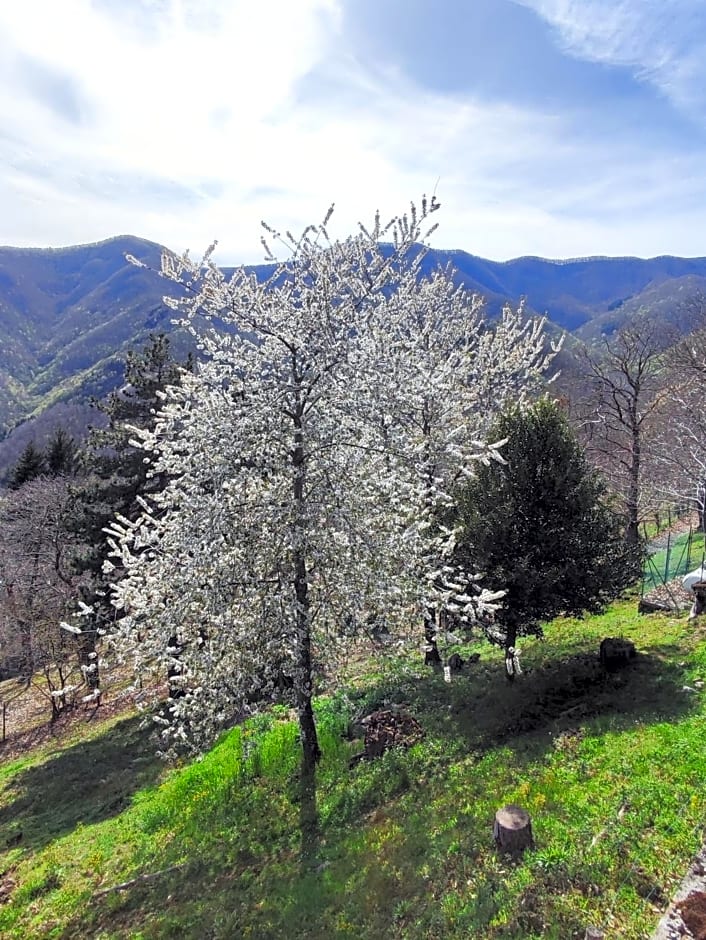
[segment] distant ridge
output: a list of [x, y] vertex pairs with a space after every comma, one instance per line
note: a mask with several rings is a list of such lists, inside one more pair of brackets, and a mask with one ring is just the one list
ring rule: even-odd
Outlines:
[[126, 234], [111, 236], [97, 241], [60, 246], [14, 246], [4, 245], [0, 246], [0, 252], [8, 251], [18, 253], [26, 252], [33, 253], [57, 253], [81, 251], [87, 249], [101, 249], [106, 246], [122, 242], [137, 243], [162, 249], [158, 243]]
[[[9, 438], [0, 448], [0, 478], [3, 465], [2, 446], [7, 454], [21, 440], [51, 425], [52, 410], [61, 405], [62, 414], [108, 392], [120, 381], [126, 350], [143, 346], [151, 332], [172, 331], [176, 356], [186, 355], [188, 339], [174, 330], [171, 310], [163, 304], [163, 294], [178, 289], [158, 275], [163, 247], [153, 241], [122, 234], [89, 244], [50, 248], [0, 247], [0, 439]], [[452, 263], [457, 283], [486, 297], [488, 316], [495, 316], [506, 302], [516, 305], [524, 297], [528, 310], [547, 315], [555, 328], [578, 334], [590, 341], [619, 327], [625, 320], [648, 310], [665, 319], [689, 296], [706, 297], [706, 257], [687, 258], [665, 255], [650, 258], [597, 256], [569, 259], [547, 259], [531, 255], [497, 262], [457, 249], [431, 249], [422, 260], [423, 273]], [[263, 275], [272, 270], [272, 264], [246, 267]], [[125, 262], [129, 253], [146, 265], [138, 268]]]

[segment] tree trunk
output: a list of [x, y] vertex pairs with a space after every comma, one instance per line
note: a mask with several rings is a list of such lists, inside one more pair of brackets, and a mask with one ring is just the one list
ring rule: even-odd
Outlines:
[[[298, 678], [296, 692], [296, 702], [303, 756], [303, 765], [308, 770], [312, 770], [318, 762], [321, 755], [312, 705], [312, 701], [310, 653], [305, 657], [300, 655], [300, 667], [298, 671], [300, 678], [305, 668], [309, 670], [309, 680], [304, 685]], [[308, 666], [304, 666], [304, 659], [308, 660]]]
[[694, 594], [694, 601], [688, 619], [690, 621], [701, 615], [706, 609], [706, 582], [699, 582], [691, 586]]
[[519, 674], [519, 666], [517, 660], [516, 650], [517, 626], [514, 624], [507, 626], [505, 642], [505, 665], [506, 677], [508, 681], [513, 681], [516, 675]]
[[436, 635], [437, 631], [436, 626], [436, 612], [434, 608], [430, 607], [425, 611], [424, 620], [425, 654], [425, 665], [430, 665], [435, 668], [440, 667], [442, 662], [438, 649]]
[[493, 830], [493, 836], [498, 847], [501, 851], [511, 853], [520, 853], [526, 848], [532, 845], [533, 840], [530, 816], [525, 810], [515, 804], [510, 804], [503, 807], [496, 812]]
[[22, 664], [21, 669], [24, 676], [31, 678], [35, 670], [34, 654], [32, 640], [32, 629], [30, 624], [23, 620], [17, 622], [20, 641]]
[[89, 688], [92, 692], [98, 690], [100, 686], [100, 679], [98, 659], [96, 652], [96, 629], [91, 629], [82, 632], [79, 638], [78, 653], [79, 664], [81, 668], [86, 682]]
[[641, 437], [639, 420], [636, 409], [638, 401], [634, 400], [629, 415], [631, 434], [631, 448], [627, 498], [626, 499], [626, 518], [625, 541], [630, 545], [637, 545], [639, 541], [639, 505], [641, 466]]
[[311, 617], [308, 588], [308, 577], [305, 553], [304, 486], [305, 461], [302, 417], [299, 413], [295, 419], [294, 447], [292, 457], [294, 472], [293, 495], [296, 512], [293, 560], [294, 574], [294, 589], [297, 602], [297, 658], [295, 674], [295, 698], [300, 730], [303, 758], [303, 770], [308, 773], [313, 771], [321, 755], [313, 712], [312, 702]]

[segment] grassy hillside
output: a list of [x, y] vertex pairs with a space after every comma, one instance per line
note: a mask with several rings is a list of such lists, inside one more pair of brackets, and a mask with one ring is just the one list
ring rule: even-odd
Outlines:
[[[296, 727], [280, 709], [227, 733], [203, 761], [172, 770], [158, 763], [136, 716], [114, 716], [99, 724], [83, 719], [48, 741], [5, 758], [0, 773], [0, 933], [8, 938], [326, 938], [583, 938], [587, 924], [602, 925], [610, 938], [647, 938], [701, 838], [706, 812], [702, 765], [706, 744], [706, 631], [681, 617], [638, 617], [634, 597], [599, 617], [554, 622], [545, 641], [526, 640], [521, 653], [526, 675], [511, 686], [504, 681], [498, 652], [480, 643], [481, 660], [449, 684], [421, 667], [417, 651], [370, 659], [337, 693], [317, 701], [324, 756], [318, 777], [319, 841], [308, 864], [302, 865]], [[346, 736], [351, 718], [391, 702], [406, 708], [423, 724], [425, 738], [408, 750], [391, 750], [377, 760], [348, 765], [363, 744]], [[494, 812], [507, 801], [522, 804], [532, 815], [536, 846], [517, 861], [498, 855], [491, 834]], [[641, 653], [627, 671], [605, 675], [595, 661], [599, 641], [605, 635], [625, 635], [634, 641]]]

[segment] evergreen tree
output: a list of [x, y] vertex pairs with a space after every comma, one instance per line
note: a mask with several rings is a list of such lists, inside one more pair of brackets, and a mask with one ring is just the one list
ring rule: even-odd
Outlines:
[[64, 427], [58, 426], [55, 430], [45, 449], [45, 462], [48, 475], [52, 477], [73, 475], [76, 468], [77, 447], [74, 438], [70, 436]]
[[567, 420], [557, 404], [545, 399], [526, 410], [516, 407], [502, 414], [493, 428], [494, 439], [507, 439], [501, 450], [505, 465], [495, 462], [479, 467], [474, 477], [465, 486], [459, 497], [460, 532], [457, 550], [467, 567], [482, 572], [485, 587], [506, 592], [493, 624], [487, 627], [488, 638], [505, 647], [508, 676], [512, 678], [516, 670], [515, 646], [518, 635], [541, 635], [541, 622], [563, 613], [578, 615], [599, 610], [637, 577], [639, 570], [639, 550], [627, 546], [622, 535], [619, 518], [605, 503], [603, 481], [590, 466]]
[[[85, 622], [84, 633], [86, 662], [92, 661], [98, 632], [109, 628], [116, 613], [109, 599], [110, 584], [120, 577], [120, 571], [113, 571], [108, 579], [102, 569], [109, 550], [104, 530], [118, 514], [133, 520], [139, 513], [138, 497], [159, 491], [164, 479], [157, 477], [148, 478], [149, 465], [142, 450], [129, 443], [135, 434], [134, 428], [149, 429], [154, 425], [156, 414], [160, 407], [159, 395], [168, 385], [179, 385], [184, 368], [171, 357], [169, 336], [151, 334], [149, 344], [140, 352], [128, 351], [125, 364], [125, 380], [121, 388], [95, 404], [108, 420], [105, 426], [91, 430], [82, 458], [84, 477], [74, 489], [74, 528], [85, 548], [75, 561], [76, 570], [83, 575], [83, 601], [94, 611], [90, 622]], [[190, 356], [185, 368], [193, 368]]]
[[33, 440], [30, 440], [21, 454], [17, 463], [13, 469], [10, 476], [9, 485], [10, 489], [18, 489], [25, 483], [40, 476], [46, 472], [45, 456], [43, 452], [38, 448]]
[[[151, 429], [160, 406], [159, 395], [167, 386], [180, 384], [183, 367], [171, 357], [169, 337], [164, 334], [150, 335], [149, 344], [140, 352], [128, 351], [125, 363], [125, 379], [121, 388], [110, 394], [103, 402], [96, 402], [96, 407], [107, 419], [107, 426], [92, 429], [82, 458], [87, 477], [80, 489], [82, 508], [80, 525], [91, 548], [84, 561], [87, 570], [99, 575], [105, 558], [106, 542], [103, 530], [117, 513], [133, 520], [139, 511], [138, 496], [160, 489], [161, 483], [158, 478], [148, 479], [149, 464], [143, 451], [131, 443], [136, 428]], [[185, 368], [193, 368], [189, 358]]]

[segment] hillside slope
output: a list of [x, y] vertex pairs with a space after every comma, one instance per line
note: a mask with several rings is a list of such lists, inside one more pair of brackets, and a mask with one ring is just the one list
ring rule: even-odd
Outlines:
[[[10, 711], [9, 737], [0, 773], [0, 935], [18, 940], [77, 937], [290, 940], [379, 940], [384, 937], [408, 940], [582, 940], [588, 926], [600, 926], [614, 940], [646, 940], [701, 842], [706, 811], [702, 756], [706, 744], [705, 629], [674, 616], [639, 616], [634, 596], [598, 616], [549, 624], [545, 640], [526, 639], [522, 651], [525, 674], [512, 685], [504, 680], [501, 656], [484, 642], [471, 643], [481, 658], [448, 682], [422, 665], [415, 638], [373, 655], [361, 648], [334, 692], [315, 702], [323, 754], [317, 773], [318, 841], [302, 841], [297, 728], [286, 708], [278, 707], [226, 733], [202, 761], [169, 769], [155, 758], [154, 745], [134, 715], [121, 721], [112, 711], [123, 692], [105, 692], [106, 723], [88, 711], [42, 735], [37, 728], [15, 735]], [[350, 740], [362, 716], [391, 707], [411, 713], [425, 732], [422, 741], [360, 762], [361, 740]], [[521, 804], [532, 816], [534, 844], [518, 859], [501, 855], [492, 842], [493, 815], [506, 803]], [[633, 639], [639, 654], [624, 671], [605, 674], [597, 658], [601, 637], [618, 635]]]

